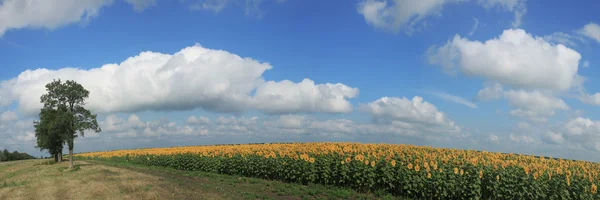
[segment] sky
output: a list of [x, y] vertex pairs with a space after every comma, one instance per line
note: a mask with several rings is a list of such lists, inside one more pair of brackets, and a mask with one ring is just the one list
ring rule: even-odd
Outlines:
[[600, 85], [598, 79], [600, 60], [600, 3], [593, 0], [566, 1], [500, 0], [222, 0], [0, 0], [0, 149], [22, 151], [38, 156], [48, 154], [35, 148], [33, 126], [41, 107], [40, 96], [45, 93], [45, 85], [55, 79], [74, 80], [91, 92], [85, 106], [97, 115], [102, 132], [87, 132], [76, 140], [75, 152], [103, 151], [117, 149], [239, 143], [310, 142], [350, 142], [407, 144], [539, 155], [600, 162]]

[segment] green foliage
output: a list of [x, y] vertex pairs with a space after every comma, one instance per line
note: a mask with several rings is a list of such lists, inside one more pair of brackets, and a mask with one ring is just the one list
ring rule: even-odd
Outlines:
[[[42, 150], [48, 150], [50, 154], [55, 155], [55, 160], [59, 159], [57, 155], [61, 154], [65, 143], [67, 144], [71, 157], [74, 147], [74, 139], [79, 135], [84, 136], [84, 130], [92, 130], [99, 133], [101, 130], [96, 119], [97, 115], [84, 108], [85, 100], [89, 95], [89, 91], [79, 84], [72, 80], [68, 80], [64, 83], [59, 79], [47, 84], [46, 87], [47, 93], [40, 97], [40, 102], [44, 105], [39, 114], [40, 120], [34, 122], [35, 133], [37, 139], [37, 143], [36, 147]], [[71, 160], [71, 168], [72, 166], [72, 158]]]
[[37, 158], [26, 153], [22, 152], [15, 151], [11, 153], [6, 149], [3, 150], [5, 151], [0, 152], [0, 162], [9, 161], [24, 160], [31, 159], [35, 159]]

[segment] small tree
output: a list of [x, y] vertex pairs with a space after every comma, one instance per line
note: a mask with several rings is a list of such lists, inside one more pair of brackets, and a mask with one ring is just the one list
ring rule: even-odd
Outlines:
[[34, 121], [35, 135], [37, 140], [36, 147], [42, 150], [47, 150], [52, 156], [56, 162], [62, 162], [62, 155], [63, 149], [66, 139], [66, 133], [69, 133], [70, 129], [66, 129], [66, 126], [61, 126], [63, 123], [63, 117], [59, 112], [60, 110], [45, 107], [41, 109], [39, 116], [41, 121]]
[[[42, 125], [40, 131], [48, 133], [48, 135], [52, 135], [56, 132], [57, 137], [52, 138], [60, 138], [62, 142], [61, 146], [66, 142], [68, 146], [70, 159], [70, 168], [73, 168], [73, 160], [74, 140], [79, 135], [84, 136], [84, 130], [92, 130], [99, 133], [101, 130], [96, 119], [97, 115], [88, 110], [84, 107], [85, 101], [89, 96], [89, 91], [75, 81], [69, 80], [63, 83], [60, 79], [47, 84], [46, 89], [48, 93], [41, 96], [41, 101], [44, 105], [40, 114], [40, 122], [37, 123]], [[44, 142], [49, 142], [62, 152], [62, 148], [51, 142], [55, 140], [47, 140]], [[46, 108], [48, 118], [42, 119], [42, 114]]]

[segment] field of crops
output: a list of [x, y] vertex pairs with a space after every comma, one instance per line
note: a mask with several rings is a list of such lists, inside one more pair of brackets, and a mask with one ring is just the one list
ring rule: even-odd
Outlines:
[[600, 199], [597, 189], [600, 179], [600, 164], [590, 162], [537, 158], [532, 156], [425, 147], [405, 145], [345, 143], [295, 143], [291, 144], [262, 144], [240, 145], [203, 146], [125, 150], [79, 154], [76, 156], [86, 159], [97, 159], [148, 165], [170, 167], [183, 170], [195, 170], [300, 183], [317, 183], [352, 188], [360, 191], [371, 192], [384, 191], [399, 196], [416, 198], [449, 199]]

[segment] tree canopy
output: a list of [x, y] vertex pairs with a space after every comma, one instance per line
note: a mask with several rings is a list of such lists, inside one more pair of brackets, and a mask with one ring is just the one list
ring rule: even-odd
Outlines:
[[89, 91], [75, 81], [69, 80], [63, 82], [59, 79], [51, 82], [46, 85], [46, 91], [48, 92], [40, 97], [40, 102], [44, 105], [39, 114], [40, 121], [34, 121], [35, 134], [37, 139], [37, 143], [36, 147], [42, 150], [46, 150], [53, 155], [55, 160], [61, 161], [62, 152], [64, 144], [68, 146], [70, 158], [70, 165], [72, 168], [73, 162], [73, 157], [74, 141], [79, 135], [84, 136], [84, 131], [89, 130], [100, 132], [101, 130], [96, 119], [97, 115], [85, 108], [85, 101], [89, 96]]
[[0, 162], [10, 161], [21, 160], [31, 159], [35, 159], [36, 157], [33, 156], [26, 153], [15, 151], [14, 150], [11, 154], [7, 149], [4, 149], [4, 151], [0, 152]]

